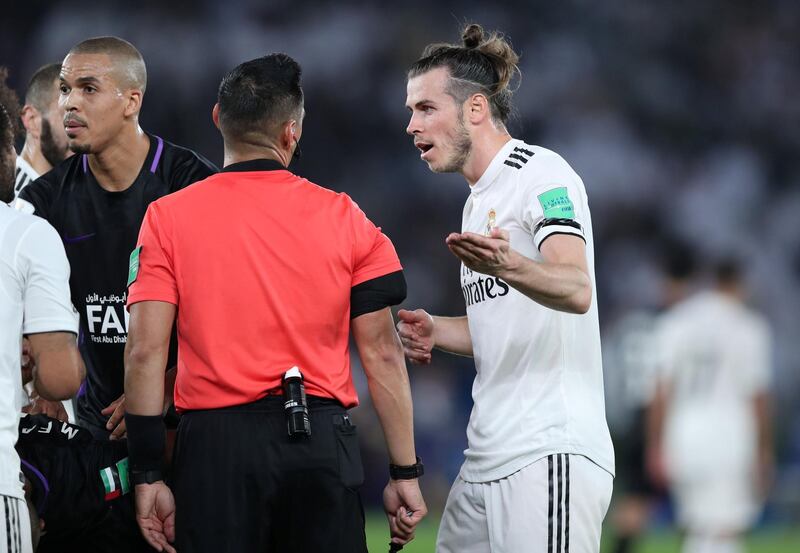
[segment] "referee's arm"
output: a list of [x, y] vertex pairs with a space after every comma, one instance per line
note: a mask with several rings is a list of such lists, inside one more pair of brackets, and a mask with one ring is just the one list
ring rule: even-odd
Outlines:
[[[401, 343], [394, 327], [394, 323], [389, 306], [381, 309], [358, 315], [351, 320], [352, 331], [367, 378], [370, 394], [384, 433], [391, 463], [400, 466], [411, 466], [417, 462], [413, 437], [413, 412], [409, 382]], [[402, 546], [414, 538], [414, 529], [428, 512], [419, 487], [418, 478], [406, 480], [390, 479], [383, 493], [384, 507], [389, 524], [392, 542]]]
[[390, 309], [386, 307], [354, 318], [351, 323], [353, 334], [368, 381], [370, 395], [383, 428], [391, 463], [398, 465], [413, 465], [416, 461], [413, 433], [413, 412], [409, 381], [401, 343], [395, 329]]
[[175, 505], [172, 493], [164, 483], [160, 473], [164, 452], [165, 431], [162, 419], [164, 395], [164, 375], [167, 363], [171, 333], [176, 314], [176, 305], [160, 301], [142, 301], [130, 305], [130, 324], [125, 353], [125, 383], [126, 417], [131, 475], [135, 485], [137, 522], [146, 541], [158, 551], [176, 552], [169, 542], [174, 541]]

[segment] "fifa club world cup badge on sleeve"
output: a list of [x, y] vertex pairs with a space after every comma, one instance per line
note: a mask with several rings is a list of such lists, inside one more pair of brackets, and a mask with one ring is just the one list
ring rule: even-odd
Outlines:
[[490, 237], [492, 229], [497, 228], [496, 217], [496, 213], [494, 209], [490, 209], [488, 213], [488, 220], [485, 235]]

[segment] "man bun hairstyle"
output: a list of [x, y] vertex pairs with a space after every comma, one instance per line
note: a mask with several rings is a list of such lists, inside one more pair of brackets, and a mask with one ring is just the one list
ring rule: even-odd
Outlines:
[[511, 113], [511, 100], [513, 91], [510, 86], [514, 75], [519, 73], [518, 63], [519, 57], [505, 37], [496, 32], [486, 34], [479, 24], [468, 24], [463, 31], [461, 44], [438, 43], [429, 45], [425, 48], [420, 59], [415, 62], [408, 71], [409, 79], [440, 67], [447, 68], [450, 75], [450, 84], [446, 91], [461, 104], [474, 93], [483, 93], [489, 100], [493, 118], [505, 125]]
[[225, 137], [235, 140], [241, 140], [250, 135], [263, 135], [276, 131], [279, 126], [292, 119], [299, 120], [302, 114], [303, 104], [303, 93], [300, 83], [301, 69], [298, 63], [288, 55], [281, 53], [275, 53], [245, 62], [236, 67], [223, 78], [218, 91], [219, 119], [222, 132]]

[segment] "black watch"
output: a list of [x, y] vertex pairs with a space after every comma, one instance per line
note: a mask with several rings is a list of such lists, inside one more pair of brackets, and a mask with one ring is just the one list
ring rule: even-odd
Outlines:
[[418, 478], [424, 474], [424, 466], [419, 457], [416, 457], [416, 463], [412, 465], [402, 466], [390, 464], [389, 467], [390, 478], [396, 480], [409, 480]]
[[138, 471], [130, 470], [130, 476], [131, 480], [134, 485], [147, 484], [151, 484], [163, 480], [163, 476], [161, 470], [155, 469], [157, 470]]

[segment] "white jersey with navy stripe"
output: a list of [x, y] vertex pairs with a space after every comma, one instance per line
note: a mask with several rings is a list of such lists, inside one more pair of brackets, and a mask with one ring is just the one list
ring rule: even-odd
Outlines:
[[35, 180], [40, 176], [27, 161], [20, 156], [16, 156], [16, 166], [15, 177], [14, 194], [15, 198], [18, 196], [22, 189]]
[[69, 284], [70, 269], [61, 239], [53, 228], [41, 218], [20, 213], [0, 202], [0, 330], [0, 433], [0, 494], [23, 499], [23, 488], [20, 479], [20, 459], [14, 447], [18, 436], [18, 426], [21, 409], [28, 400], [22, 388], [21, 363], [22, 338], [24, 334], [63, 331], [78, 334], [78, 315], [71, 304]]
[[563, 453], [584, 455], [613, 475], [614, 455], [605, 415], [602, 367], [596, 293], [594, 287], [594, 256], [592, 228], [585, 187], [579, 176], [555, 152], [513, 139], [503, 146], [472, 190], [463, 211], [462, 231], [487, 234], [493, 226], [509, 231], [511, 247], [534, 262], [543, 260], [540, 247], [549, 236], [560, 233], [578, 236], [586, 242], [586, 254], [593, 290], [591, 306], [586, 315], [569, 314], [542, 306], [497, 278], [474, 272], [462, 265], [461, 279], [477, 372], [472, 391], [474, 403], [468, 429], [468, 447], [460, 477], [469, 482], [485, 482], [503, 478], [547, 455]]
[[31, 534], [30, 519], [27, 506], [25, 501], [19, 498], [0, 495], [5, 521], [0, 520], [0, 551], [8, 553], [32, 553], [33, 547]]

